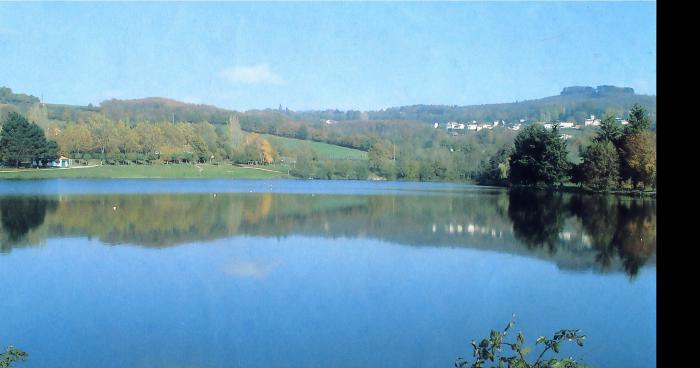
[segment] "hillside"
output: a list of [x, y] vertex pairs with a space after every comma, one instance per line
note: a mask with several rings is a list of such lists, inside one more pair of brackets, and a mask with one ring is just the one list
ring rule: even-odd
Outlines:
[[320, 159], [335, 160], [367, 160], [367, 152], [355, 149], [343, 147], [335, 145], [305, 140], [277, 136], [266, 134], [260, 134], [267, 140], [284, 156], [286, 152], [308, 148], [316, 151]]
[[567, 87], [563, 89], [560, 95], [531, 100], [509, 103], [462, 106], [428, 105], [418, 105], [398, 107], [379, 111], [369, 112], [369, 119], [396, 119], [415, 120], [427, 122], [468, 121], [474, 120], [483, 121], [505, 120], [507, 122], [516, 122], [522, 119], [529, 121], [574, 121], [581, 123], [591, 115], [602, 116], [606, 113], [611, 113], [622, 118], [634, 103], [638, 103], [647, 109], [651, 114], [652, 122], [656, 121], [656, 96], [641, 95], [635, 94], [633, 88], [624, 88], [612, 86], [598, 86], [597, 88], [587, 87]]
[[[633, 103], [638, 103], [651, 113], [652, 124], [656, 123], [656, 96], [636, 94], [631, 87], [602, 86], [595, 87], [565, 87], [559, 95], [524, 101], [491, 104], [459, 106], [437, 105], [417, 105], [394, 107], [377, 111], [337, 110], [294, 111], [287, 109], [250, 110], [242, 113], [209, 105], [187, 103], [159, 97], [125, 100], [111, 99], [102, 102], [99, 107], [91, 106], [63, 105], [46, 104], [48, 119], [59, 120], [78, 120], [99, 111], [114, 120], [181, 121], [191, 122], [208, 121], [214, 124], [225, 124], [233, 113], [244, 119], [250, 120], [253, 125], [259, 121], [281, 125], [289, 121], [316, 123], [327, 120], [344, 121], [388, 120], [401, 121], [418, 121], [428, 123], [454, 121], [485, 121], [504, 120], [509, 123], [525, 119], [529, 121], [575, 121], [581, 123], [591, 115], [602, 116], [608, 112], [623, 118]], [[13, 93], [11, 89], [4, 87], [0, 89], [0, 111], [13, 110], [26, 113], [34, 106], [39, 105], [39, 99], [30, 95]]]

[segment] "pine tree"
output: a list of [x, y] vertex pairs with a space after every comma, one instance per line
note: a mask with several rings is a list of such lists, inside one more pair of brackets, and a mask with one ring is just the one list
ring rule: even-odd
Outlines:
[[39, 126], [34, 123], [30, 123], [26, 118], [19, 114], [12, 112], [8, 116], [3, 125], [2, 132], [0, 132], [0, 155], [4, 161], [12, 163], [17, 167], [26, 162], [39, 161], [49, 161], [57, 158], [58, 150], [55, 142], [51, 141], [47, 141], [43, 131]]

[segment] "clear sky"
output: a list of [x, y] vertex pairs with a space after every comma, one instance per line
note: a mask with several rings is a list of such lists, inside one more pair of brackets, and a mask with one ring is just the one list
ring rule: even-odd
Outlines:
[[0, 85], [41, 97], [48, 103], [95, 104], [110, 98], [136, 98], [158, 96], [240, 110], [283, 106], [295, 110], [336, 108], [365, 110], [412, 104], [464, 105], [515, 101], [557, 95], [564, 86], [608, 84], [633, 87], [637, 93], [656, 94], [656, 2], [479, 3], [359, 3], [158, 3], [0, 3]]

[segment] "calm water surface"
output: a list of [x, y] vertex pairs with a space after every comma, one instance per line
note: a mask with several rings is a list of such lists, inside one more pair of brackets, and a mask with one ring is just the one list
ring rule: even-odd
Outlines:
[[596, 367], [655, 367], [656, 354], [656, 200], [638, 200], [565, 194], [522, 192], [451, 184], [325, 181], [187, 180], [49, 180], [45, 181], [0, 181], [0, 316], [0, 345], [13, 344], [31, 353], [25, 367], [451, 367], [457, 357], [471, 357], [470, 340], [486, 337], [492, 328], [503, 328], [515, 312], [517, 330], [524, 331], [527, 343], [562, 328], [579, 328], [588, 336], [585, 347], [568, 346], [562, 351]]

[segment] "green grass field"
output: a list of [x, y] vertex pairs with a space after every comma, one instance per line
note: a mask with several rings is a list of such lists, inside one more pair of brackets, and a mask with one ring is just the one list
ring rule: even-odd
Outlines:
[[268, 140], [273, 147], [279, 150], [293, 150], [307, 147], [315, 150], [322, 159], [339, 160], [346, 159], [363, 160], [367, 160], [367, 152], [355, 149], [338, 146], [325, 143], [283, 137], [266, 134], [261, 134], [261, 136]]
[[28, 169], [14, 170], [10, 168], [0, 168], [0, 179], [38, 179], [61, 178], [170, 178], [177, 179], [200, 178], [225, 178], [248, 179], [263, 179], [288, 178], [287, 173], [275, 167], [268, 166], [256, 168], [239, 167], [228, 164], [215, 165], [205, 164], [194, 165], [190, 164], [154, 164], [150, 165], [108, 165], [82, 168], [54, 169]]

